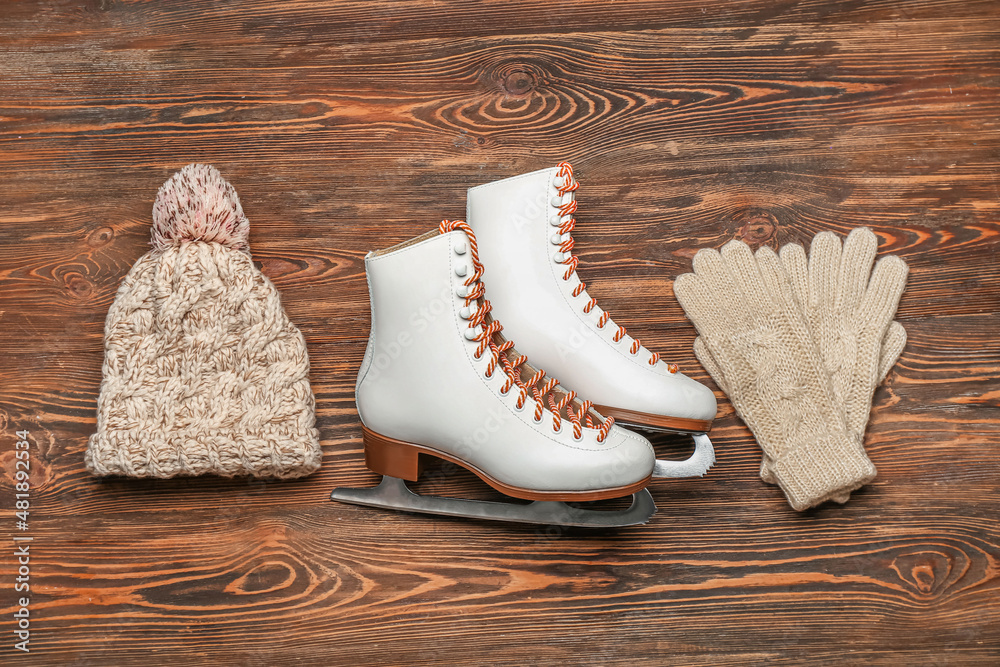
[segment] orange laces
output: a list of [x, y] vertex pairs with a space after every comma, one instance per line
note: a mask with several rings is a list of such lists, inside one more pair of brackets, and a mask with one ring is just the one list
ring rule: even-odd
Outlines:
[[[558, 204], [559, 215], [563, 220], [558, 229], [559, 236], [564, 238], [559, 245], [560, 253], [557, 262], [566, 265], [566, 270], [563, 276], [563, 280], [569, 280], [579, 264], [578, 257], [572, 254], [574, 243], [571, 233], [575, 226], [575, 219], [573, 215], [578, 208], [574, 197], [569, 202]], [[563, 179], [560, 185], [557, 180], [558, 195], [561, 203], [567, 193], [575, 192], [580, 185], [573, 176], [572, 166], [567, 162], [562, 162], [557, 165], [559, 169], [556, 177]], [[616, 343], [626, 335], [626, 327], [620, 325], [612, 338]], [[634, 355], [638, 353], [642, 346], [639, 339], [633, 339], [629, 352]], [[610, 314], [603, 310], [597, 326], [602, 329], [610, 319]], [[582, 279], [573, 291], [572, 296], [579, 296], [587, 288]], [[589, 313], [597, 304], [597, 299], [592, 297], [582, 311]], [[654, 366], [660, 358], [659, 353], [652, 352], [648, 364]], [[669, 373], [678, 373], [678, 365], [668, 364]]]
[[498, 321], [489, 316], [492, 308], [490, 302], [484, 298], [485, 289], [481, 279], [484, 269], [479, 260], [477, 240], [470, 226], [463, 221], [453, 221], [443, 220], [439, 229], [442, 234], [457, 230], [464, 232], [469, 242], [474, 273], [465, 280], [465, 305], [467, 310], [470, 330], [481, 327], [482, 331], [471, 339], [480, 342], [474, 356], [478, 359], [488, 350], [491, 356], [485, 375], [490, 378], [499, 365], [506, 376], [506, 380], [500, 391], [504, 396], [516, 385], [520, 391], [516, 404], [517, 409], [522, 409], [529, 396], [535, 400], [534, 422], [541, 422], [546, 402], [553, 416], [553, 428], [557, 433], [561, 430], [563, 409], [572, 424], [574, 437], [578, 440], [582, 437], [583, 422], [589, 428], [599, 430], [597, 442], [603, 442], [615, 420], [611, 417], [596, 425], [590, 414], [593, 402], [581, 400], [578, 412], [573, 410], [573, 402], [577, 395], [572, 390], [556, 402], [554, 393], [558, 380], [550, 377], [546, 380], [545, 372], [540, 369], [526, 381], [522, 379], [521, 367], [528, 359], [520, 354], [512, 362], [507, 353], [515, 346], [509, 339], [498, 345], [494, 337], [504, 329]]

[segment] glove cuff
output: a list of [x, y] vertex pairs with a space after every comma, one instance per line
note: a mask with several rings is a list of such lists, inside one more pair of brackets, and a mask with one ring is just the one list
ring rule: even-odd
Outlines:
[[772, 463], [771, 471], [775, 480], [784, 492], [791, 506], [796, 510], [801, 511], [861, 487], [874, 479], [876, 475], [876, 469], [866, 455], [862, 446], [854, 437], [843, 434], [829, 434], [794, 449]]

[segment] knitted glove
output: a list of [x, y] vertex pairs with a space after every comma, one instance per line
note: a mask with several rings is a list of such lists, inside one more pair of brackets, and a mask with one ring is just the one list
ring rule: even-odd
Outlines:
[[[841, 249], [840, 237], [831, 232], [820, 232], [812, 241], [808, 263], [802, 245], [787, 244], [780, 251], [781, 260], [802, 311], [808, 320], [838, 400], [843, 404], [849, 429], [860, 436], [864, 433], [869, 417], [873, 392], [905, 346], [905, 332], [900, 325], [890, 329], [908, 274], [908, 267], [902, 259], [892, 255], [881, 258], [872, 270], [877, 248], [877, 238], [870, 229], [862, 227], [852, 230]], [[883, 350], [892, 357], [886, 368], [883, 359]]]
[[[907, 276], [907, 266], [898, 257], [890, 256], [880, 260], [873, 275], [872, 268], [878, 243], [875, 235], [866, 227], [851, 231], [842, 252], [838, 236], [828, 232], [819, 233], [813, 240], [808, 267], [804, 249], [798, 244], [785, 245], [780, 252], [781, 262], [789, 278], [800, 309], [810, 322], [813, 338], [820, 350], [838, 401], [844, 408], [849, 430], [862, 443], [869, 416], [872, 394], [899, 357], [906, 342], [906, 334], [901, 324], [890, 321], [895, 312]], [[725, 378], [701, 338], [695, 340], [695, 355], [724, 392], [728, 392]], [[771, 472], [771, 462], [766, 455], [761, 464], [761, 478], [768, 483], [778, 483]], [[832, 500], [842, 503], [847, 502], [849, 491], [832, 495]]]
[[[894, 320], [890, 325], [885, 337], [883, 338], [879, 360], [878, 383], [882, 382], [900, 355], [906, 342], [906, 334], [902, 325]], [[728, 395], [729, 391], [725, 378], [701, 337], [697, 337], [694, 342], [694, 351], [697, 358], [719, 387]], [[771, 460], [765, 455], [762, 460], [760, 474], [762, 480], [770, 484], [777, 484], [770, 470]], [[846, 503], [849, 498], [849, 491], [833, 495], [830, 499], [842, 504]], [[862, 442], [864, 433], [852, 432]]]
[[842, 405], [837, 401], [826, 369], [777, 255], [765, 246], [754, 256], [746, 244], [733, 240], [719, 252], [703, 248], [694, 258], [694, 273], [682, 275], [675, 281], [674, 291], [683, 309], [696, 326], [719, 369], [734, 407], [755, 435], [766, 456], [771, 459], [771, 471], [793, 509], [804, 510], [843, 492], [858, 488], [874, 478], [875, 470], [858, 441], [849, 434]]

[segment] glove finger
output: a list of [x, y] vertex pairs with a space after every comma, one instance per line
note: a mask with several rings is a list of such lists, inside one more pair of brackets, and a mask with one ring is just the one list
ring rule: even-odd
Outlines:
[[674, 282], [673, 288], [676, 297], [688, 318], [692, 321], [699, 333], [709, 339], [723, 335], [731, 327], [724, 309], [720, 308], [715, 294], [698, 274], [691, 273], [680, 275]]
[[735, 240], [725, 244], [719, 253], [734, 282], [740, 286], [744, 301], [744, 307], [749, 309], [751, 313], [758, 316], [773, 311], [776, 302], [772, 297], [772, 287], [766, 283], [760, 272], [754, 255], [747, 244]]
[[730, 394], [725, 378], [719, 365], [714, 358], [706, 343], [701, 337], [697, 337], [694, 342], [694, 351], [697, 358], [701, 364], [724, 393]]
[[[703, 249], [696, 253], [693, 262], [695, 273], [702, 281], [707, 289], [713, 293], [713, 303], [717, 309], [724, 311], [728, 319], [731, 331], [753, 329], [757, 324], [760, 312], [750, 306], [748, 297], [745, 292], [745, 286], [730, 270], [728, 264], [717, 250]], [[734, 244], [746, 245], [736, 241], [726, 245]]]
[[857, 309], [868, 283], [877, 251], [877, 239], [874, 233], [867, 227], [853, 229], [844, 243], [841, 260], [837, 299], [841, 312], [852, 313]]
[[893, 321], [889, 326], [882, 343], [878, 371], [878, 384], [883, 381], [900, 356], [905, 346], [907, 338], [904, 327], [897, 321]]
[[867, 288], [857, 311], [856, 319], [876, 331], [884, 332], [895, 315], [898, 303], [904, 289], [908, 273], [908, 268], [905, 262], [897, 256], [890, 255], [880, 259], [876, 264]]
[[793, 320], [804, 324], [806, 321], [803, 314], [803, 310], [799, 307], [792, 284], [789, 280], [779, 256], [769, 247], [765, 246], [758, 249], [755, 258], [761, 278], [769, 287], [772, 303], [781, 306], [791, 315]]
[[811, 243], [809, 259], [809, 277], [810, 307], [818, 309], [820, 316], [825, 318], [833, 313], [836, 303], [837, 288], [839, 277], [841, 250], [841, 242], [837, 235], [826, 230], [816, 235]]
[[808, 285], [808, 262], [805, 250], [800, 244], [787, 244], [780, 249], [779, 256], [784, 270], [788, 278], [797, 302], [802, 312], [807, 313], [810, 307]]

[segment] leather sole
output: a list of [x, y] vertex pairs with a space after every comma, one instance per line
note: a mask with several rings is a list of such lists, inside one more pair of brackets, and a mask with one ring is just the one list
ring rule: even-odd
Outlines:
[[597, 412], [606, 417], [614, 417], [617, 422], [632, 424], [685, 433], [705, 433], [711, 428], [712, 420], [701, 420], [666, 416], [646, 413], [619, 408], [596, 405], [592, 406]]
[[509, 496], [527, 500], [558, 501], [595, 501], [623, 497], [640, 491], [648, 485], [652, 476], [632, 485], [591, 491], [541, 491], [506, 485], [465, 461], [432, 448], [383, 436], [362, 426], [365, 451], [365, 461], [368, 468], [380, 474], [416, 482], [421, 470], [420, 455], [429, 455], [451, 462], [470, 471], [491, 487]]

